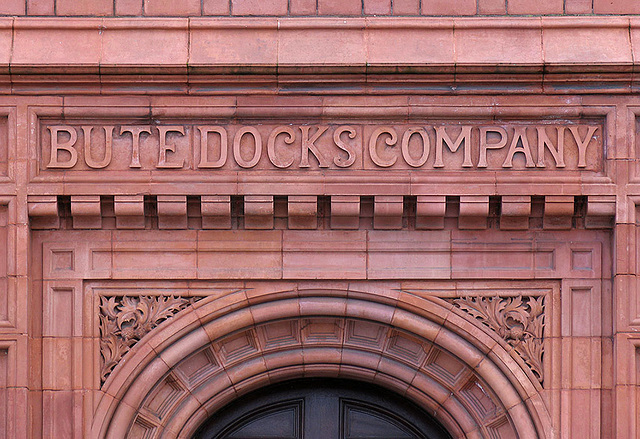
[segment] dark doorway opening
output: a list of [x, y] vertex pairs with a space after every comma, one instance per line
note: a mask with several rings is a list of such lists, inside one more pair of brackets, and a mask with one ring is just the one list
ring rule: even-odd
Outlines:
[[382, 388], [368, 384], [352, 381], [329, 379], [308, 379], [277, 384], [246, 395], [211, 416], [199, 429], [193, 439], [411, 439], [450, 439], [450, 435], [434, 418], [412, 402]]

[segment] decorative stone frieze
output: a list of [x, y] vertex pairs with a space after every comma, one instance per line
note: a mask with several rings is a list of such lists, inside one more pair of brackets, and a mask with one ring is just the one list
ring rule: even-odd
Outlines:
[[[101, 212], [101, 205], [113, 203], [117, 229], [183, 229], [192, 228], [213, 229], [320, 229], [324, 228], [345, 229], [370, 228], [384, 230], [417, 229], [444, 229], [446, 215], [457, 216], [457, 227], [461, 230], [487, 229], [489, 216], [497, 217], [497, 212], [490, 212], [490, 196], [425, 196], [375, 195], [373, 199], [373, 221], [363, 202], [367, 198], [359, 195], [336, 195], [328, 197], [313, 195], [292, 195], [279, 197], [287, 201], [286, 208], [276, 213], [274, 195], [249, 195], [245, 196], [215, 195], [190, 196], [180, 195], [150, 197], [117, 195], [113, 196], [71, 196], [71, 211], [74, 229], [114, 228], [112, 223], [104, 223], [105, 212]], [[544, 210], [532, 210], [532, 195], [512, 196], [493, 197], [501, 206], [499, 217], [501, 230], [541, 229], [544, 219], [544, 228], [554, 229], [570, 227], [574, 216], [580, 219], [579, 228], [607, 229], [612, 227], [615, 213], [615, 196], [600, 196], [578, 197], [586, 202], [586, 209], [574, 212], [576, 196], [553, 196], [537, 197], [544, 200]], [[43, 197], [30, 197], [29, 212], [34, 228], [65, 228], [59, 218], [69, 214], [57, 206], [65, 203], [66, 197], [47, 196]], [[195, 209], [189, 210], [188, 198], [192, 198]], [[321, 208], [321, 204], [328, 201], [331, 208]], [[188, 219], [197, 217], [202, 220], [190, 223]], [[320, 219], [329, 216], [331, 221], [324, 222]], [[531, 217], [539, 220], [530, 226]], [[288, 219], [278, 223], [275, 217]], [[145, 218], [154, 219], [145, 225]]]

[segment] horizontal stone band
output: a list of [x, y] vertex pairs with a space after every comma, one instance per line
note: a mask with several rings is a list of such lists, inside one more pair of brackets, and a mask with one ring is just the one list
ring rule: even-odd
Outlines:
[[352, 72], [404, 67], [421, 68], [427, 71], [456, 72], [475, 71], [479, 67], [495, 67], [508, 65], [507, 70], [520, 72], [565, 71], [631, 71], [640, 56], [640, 17], [565, 17], [459, 18], [303, 18], [94, 18], [72, 19], [15, 17], [0, 19], [0, 72], [34, 73], [33, 68], [46, 66], [49, 72], [117, 73], [149, 71], [163, 69], [163, 73], [236, 72], [243, 70], [283, 73], [313, 67], [337, 71], [347, 69]]

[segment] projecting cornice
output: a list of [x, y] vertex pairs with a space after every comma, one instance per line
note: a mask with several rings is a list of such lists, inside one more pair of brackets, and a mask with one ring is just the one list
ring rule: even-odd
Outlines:
[[[640, 17], [381, 18], [280, 18], [272, 17], [238, 18], [16, 18], [0, 19], [0, 73], [9, 74], [3, 82], [14, 92], [29, 84], [50, 82], [51, 78], [37, 76], [55, 74], [81, 88], [99, 84], [118, 86], [141, 79], [133, 77], [123, 80], [123, 75], [147, 75], [144, 80], [147, 85], [162, 83], [165, 91], [176, 90], [175, 84], [200, 85], [203, 92], [228, 89], [231, 84], [244, 83], [246, 88], [273, 86], [303, 90], [320, 82], [338, 87], [364, 83], [381, 91], [400, 86], [420, 92], [446, 92], [467, 86], [470, 90], [511, 89], [520, 92], [541, 92], [545, 86], [554, 91], [589, 92], [630, 92], [634, 85], [633, 68], [640, 64]], [[398, 75], [408, 78], [398, 85]], [[384, 79], [393, 74], [393, 80]]]

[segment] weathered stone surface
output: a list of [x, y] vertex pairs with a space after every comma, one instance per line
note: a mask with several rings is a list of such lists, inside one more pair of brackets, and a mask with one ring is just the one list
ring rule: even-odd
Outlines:
[[610, 14], [637, 14], [636, 2], [481, 1], [230, 1], [93, 0], [88, 2], [19, 0], [2, 3], [0, 25], [0, 283], [0, 437], [14, 438], [190, 437], [207, 418], [240, 395], [272, 383], [306, 377], [336, 377], [375, 383], [404, 396], [434, 415], [453, 437], [632, 438], [640, 435], [640, 295], [637, 281], [640, 191], [637, 147], [640, 109], [636, 73], [639, 20]]

